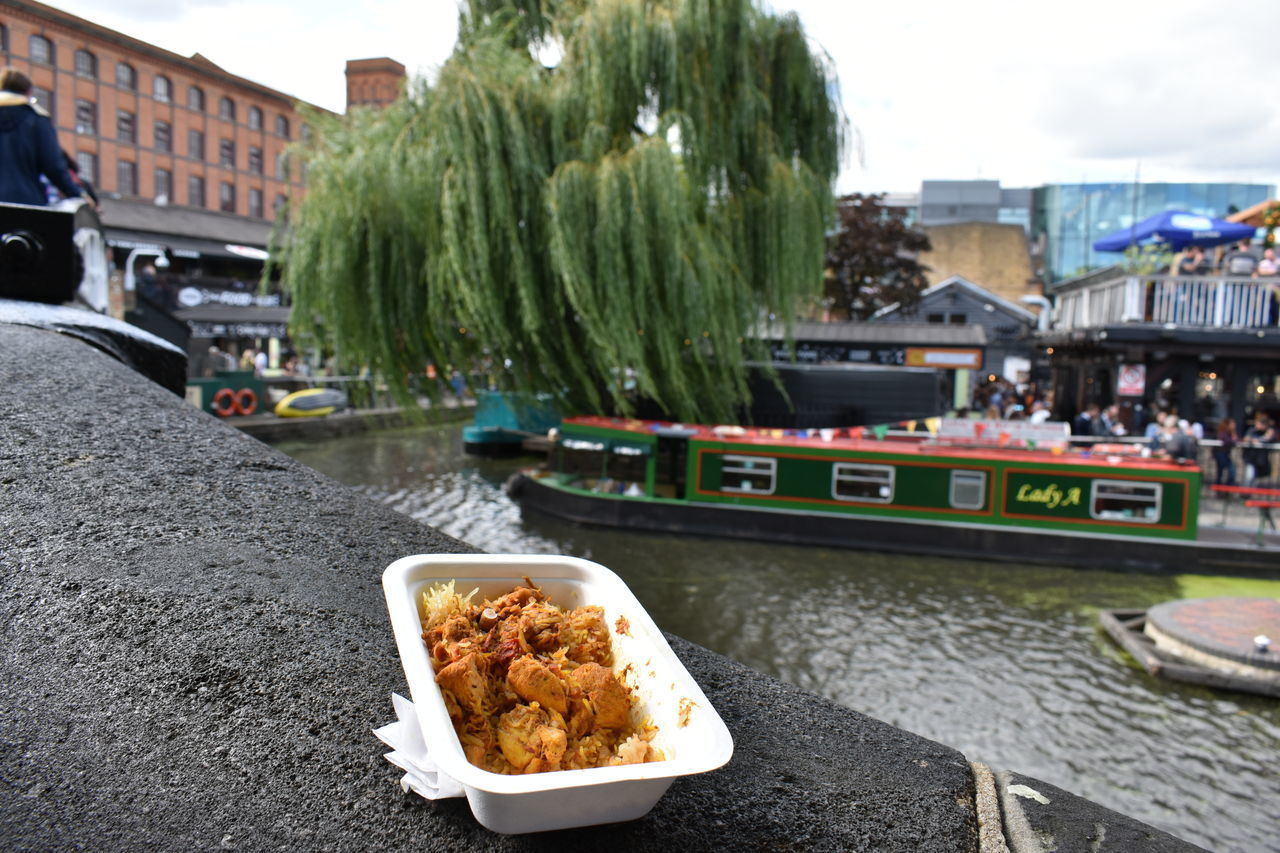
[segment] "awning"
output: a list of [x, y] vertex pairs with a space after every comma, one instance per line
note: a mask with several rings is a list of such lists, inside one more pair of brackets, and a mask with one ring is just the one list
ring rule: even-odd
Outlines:
[[240, 260], [264, 260], [266, 256], [265, 246], [246, 246], [223, 243], [217, 241], [174, 235], [162, 234], [107, 227], [105, 232], [108, 245], [124, 249], [134, 249], [169, 250], [174, 257], [198, 259], [204, 257], [213, 257]]

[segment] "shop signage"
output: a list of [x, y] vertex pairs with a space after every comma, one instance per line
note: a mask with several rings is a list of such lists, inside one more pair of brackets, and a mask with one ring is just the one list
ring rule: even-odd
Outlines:
[[1145, 381], [1146, 367], [1142, 364], [1135, 365], [1121, 365], [1117, 376], [1117, 395], [1141, 397], [1145, 392]]
[[281, 294], [262, 294], [245, 291], [227, 290], [216, 290], [192, 286], [180, 288], [177, 294], [177, 301], [180, 306], [188, 308], [211, 304], [245, 307], [278, 307], [281, 303]]
[[982, 351], [978, 349], [907, 347], [906, 352], [906, 366], [931, 367], [955, 369], [963, 368], [976, 369], [982, 367]]
[[188, 322], [192, 338], [201, 339], [224, 338], [284, 338], [288, 332], [285, 324], [261, 323], [230, 323]]

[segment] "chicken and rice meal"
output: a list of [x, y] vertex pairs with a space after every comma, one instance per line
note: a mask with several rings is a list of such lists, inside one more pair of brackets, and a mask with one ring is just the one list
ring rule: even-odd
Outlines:
[[472, 604], [476, 590], [463, 597], [455, 593], [453, 581], [423, 592], [420, 610], [425, 640], [448, 711], [469, 762], [483, 769], [500, 774], [518, 774], [662, 761], [662, 754], [650, 744], [657, 730], [647, 720], [637, 724], [633, 719], [634, 696], [614, 672], [612, 646], [603, 608], [589, 605], [566, 611], [553, 604], [527, 576], [525, 582], [499, 598]]

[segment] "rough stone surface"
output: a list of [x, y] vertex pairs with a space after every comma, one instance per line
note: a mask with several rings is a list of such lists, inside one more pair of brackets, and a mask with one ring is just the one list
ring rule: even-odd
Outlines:
[[677, 781], [649, 815], [632, 823], [531, 836], [496, 836], [475, 823], [464, 800], [429, 802], [400, 793], [397, 772], [369, 730], [394, 719], [388, 694], [406, 690], [379, 587], [383, 567], [412, 553], [475, 550], [373, 502], [205, 414], [97, 350], [49, 330], [0, 325], [0, 569], [0, 835], [6, 849], [599, 850], [973, 851], [978, 847], [972, 775], [959, 752], [849, 711], [671, 636], [670, 641], [733, 732], [736, 755], [722, 770]]
[[184, 395], [187, 361], [185, 352], [172, 344], [135, 326], [86, 309], [68, 305], [50, 305], [22, 300], [0, 299], [0, 324], [17, 324], [54, 331], [80, 340], [104, 352], [178, 395]]
[[[1205, 853], [1204, 849], [1162, 831], [1036, 779], [1009, 772], [997, 772], [995, 776], [1010, 850], [1014, 853], [1042, 853], [1046, 851], [1077, 851], [1129, 853]], [[1010, 786], [1023, 793], [1010, 793]]]

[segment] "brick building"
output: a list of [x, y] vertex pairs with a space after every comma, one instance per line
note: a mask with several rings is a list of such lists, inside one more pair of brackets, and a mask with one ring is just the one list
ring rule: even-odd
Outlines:
[[[289, 312], [280, 293], [257, 293], [275, 214], [304, 189], [301, 170], [288, 168], [286, 148], [306, 131], [294, 97], [226, 71], [199, 54], [185, 57], [35, 1], [0, 0], [0, 65], [11, 65], [31, 77], [37, 100], [50, 114], [62, 146], [97, 189], [113, 273], [112, 312], [188, 349], [194, 373], [212, 345], [233, 354], [249, 347], [270, 350], [273, 363], [288, 346], [285, 323]], [[348, 104], [385, 105], [397, 96], [403, 84], [404, 66], [385, 57], [348, 62]], [[135, 273], [142, 284], [135, 295], [122, 291]], [[161, 253], [169, 264], [153, 263]]]
[[4, 62], [28, 74], [34, 83], [37, 100], [49, 111], [63, 146], [102, 193], [268, 220], [300, 182], [300, 175], [289, 175], [283, 155], [285, 148], [303, 129], [291, 96], [227, 72], [199, 54], [186, 58], [48, 6], [26, 0], [0, 0], [0, 36]]

